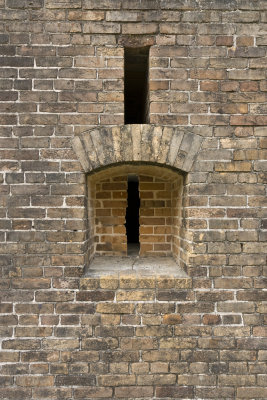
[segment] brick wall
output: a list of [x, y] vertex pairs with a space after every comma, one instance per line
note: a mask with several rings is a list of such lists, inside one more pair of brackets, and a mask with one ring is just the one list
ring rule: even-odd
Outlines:
[[[102, 398], [143, 398], [266, 399], [266, 231], [266, 163], [267, 143], [266, 90], [267, 2], [263, 0], [176, 0], [0, 0], [0, 68], [0, 273], [1, 399]], [[190, 277], [186, 284], [169, 277], [155, 276], [152, 271], [150, 277], [105, 277], [82, 280], [84, 269], [94, 252], [94, 203], [87, 177], [72, 145], [72, 138], [97, 127], [103, 127], [103, 143], [100, 137], [97, 148], [106, 143], [105, 126], [111, 128], [124, 123], [124, 47], [149, 47], [150, 124], [174, 126], [181, 134], [203, 137], [202, 144], [192, 168], [184, 170], [183, 194], [173, 185], [172, 207], [176, 220], [173, 231], [173, 250]], [[172, 150], [180, 145], [173, 141]], [[179, 158], [187, 153], [182, 149]]]

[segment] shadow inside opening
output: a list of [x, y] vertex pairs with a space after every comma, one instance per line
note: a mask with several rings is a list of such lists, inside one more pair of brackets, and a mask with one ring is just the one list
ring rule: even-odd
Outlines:
[[140, 205], [139, 190], [139, 183], [138, 176], [134, 175], [128, 175], [128, 185], [127, 196], [128, 196], [126, 212], [126, 224], [125, 222], [127, 241], [127, 256], [138, 256], [140, 251], [139, 230], [140, 223], [139, 222]]

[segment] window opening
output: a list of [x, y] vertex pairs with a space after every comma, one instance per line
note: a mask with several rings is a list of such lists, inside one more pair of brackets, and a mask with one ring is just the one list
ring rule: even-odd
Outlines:
[[149, 123], [149, 89], [148, 85], [149, 59], [149, 47], [143, 47], [141, 48], [125, 48], [124, 59], [124, 86], [125, 124], [136, 124]]
[[139, 212], [140, 208], [139, 187], [139, 180], [137, 175], [128, 175], [128, 187], [127, 192], [128, 196], [126, 212], [126, 224], [125, 222], [127, 241], [127, 255], [131, 255], [138, 256], [140, 248], [139, 235]]

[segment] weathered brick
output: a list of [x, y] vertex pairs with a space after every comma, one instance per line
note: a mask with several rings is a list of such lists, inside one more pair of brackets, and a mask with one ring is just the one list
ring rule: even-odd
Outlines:
[[0, 358], [1, 362], [15, 362], [19, 361], [19, 352], [8, 352], [2, 351], [4, 352], [0, 352]]
[[36, 300], [42, 302], [58, 302], [73, 301], [74, 299], [74, 292], [62, 291], [37, 291], [36, 294]]
[[136, 379], [135, 375], [111, 375], [113, 376], [107, 375], [102, 375], [98, 377], [98, 381], [101, 386], [111, 386], [111, 385], [115, 386], [119, 386], [130, 385], [131, 386], [135, 384], [136, 383]]
[[122, 386], [123, 387], [115, 388], [115, 394], [117, 398], [125, 398], [129, 397], [133, 395], [138, 398], [147, 397], [151, 397], [153, 394], [153, 387], [149, 386], [135, 387], [134, 391], [132, 387]]
[[18, 398], [23, 400], [30, 399], [31, 397], [31, 388], [28, 389], [12, 387], [8, 388], [9, 387], [4, 387], [0, 389], [0, 394], [3, 398], [7, 398], [17, 400]]
[[77, 301], [95, 301], [93, 302], [100, 301], [104, 301], [113, 300], [114, 298], [114, 292], [112, 291], [107, 291], [103, 290], [101, 291], [80, 291], [76, 296]]
[[115, 314], [124, 314], [133, 313], [135, 306], [134, 304], [127, 303], [123, 304], [107, 303], [103, 303], [101, 304], [97, 304], [96, 307], [96, 312], [102, 313]]
[[79, 348], [79, 340], [77, 339], [44, 339], [42, 343], [42, 347], [43, 349], [54, 350], [68, 350], [66, 349], [73, 350]]
[[117, 301], [149, 301], [154, 300], [154, 296], [155, 296], [154, 292], [151, 290], [139, 290], [134, 291], [118, 290], [116, 294]]
[[207, 398], [207, 396], [212, 399], [223, 398], [230, 398], [234, 396], [234, 388], [230, 387], [216, 387], [218, 388], [210, 387], [198, 387], [196, 390], [196, 395], [200, 397]]
[[86, 388], [75, 388], [74, 391], [74, 397], [79, 399], [82, 398], [82, 399], [89, 396], [89, 397], [94, 398], [100, 398], [111, 397], [112, 395], [112, 388], [106, 387], [88, 387]]
[[51, 376], [25, 376], [27, 377], [22, 376], [18, 376], [17, 378], [16, 376], [16, 384], [19, 386], [24, 386], [28, 387], [28, 386], [32, 387], [37, 386], [52, 386], [54, 382], [54, 378]]
[[199, 347], [203, 348], [218, 349], [231, 349], [235, 347], [235, 344], [233, 339], [228, 339], [214, 338], [208, 339], [210, 338], [200, 338], [198, 341]]
[[77, 304], [71, 303], [60, 303], [62, 304], [57, 304], [56, 307], [57, 312], [61, 314], [71, 314], [69, 313], [78, 314], [93, 314], [95, 309], [94, 305], [93, 304], [75, 303]]
[[3, 315], [1, 316], [0, 317], [0, 325], [17, 325], [18, 323], [18, 319], [16, 315]]
[[69, 388], [56, 388], [48, 387], [44, 388], [40, 387], [41, 388], [34, 388], [33, 391], [33, 397], [34, 399], [47, 398], [55, 399], [56, 397], [60, 397], [64, 398], [71, 396], [71, 389]]
[[242, 398], [249, 399], [259, 398], [263, 398], [266, 396], [267, 392], [266, 388], [262, 387], [243, 387], [245, 386], [237, 388], [237, 396], [242, 399]]
[[191, 387], [181, 386], [177, 386], [174, 385], [170, 386], [161, 386], [157, 387], [156, 392], [157, 397], [161, 397], [180, 398], [193, 398], [194, 395]]
[[81, 386], [94, 385], [95, 383], [95, 376], [93, 375], [85, 374], [80, 376], [78, 375], [72, 375], [68, 374], [70, 375], [57, 375], [55, 381], [55, 385], [58, 386]]
[[171, 325], [181, 324], [183, 320], [182, 316], [179, 314], [165, 314], [163, 318], [163, 323]]
[[16, 339], [12, 340], [4, 340], [2, 344], [2, 348], [4, 349], [23, 350], [35, 350], [40, 349], [41, 345], [41, 344], [39, 340], [27, 339]]

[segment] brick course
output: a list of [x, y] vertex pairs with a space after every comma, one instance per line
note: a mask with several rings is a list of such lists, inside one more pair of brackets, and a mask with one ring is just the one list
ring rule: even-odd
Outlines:
[[[266, 398], [266, 207], [266, 40], [267, 5], [266, 1], [148, 0], [0, 0], [0, 125], [0, 314], [1, 349], [0, 354], [0, 397], [6, 399], [184, 398], [221, 399], [262, 399]], [[125, 202], [109, 184], [114, 185], [112, 169], [117, 162], [132, 163], [130, 168], [153, 169], [142, 175], [152, 177], [157, 188], [144, 187], [139, 190], [145, 210], [152, 215], [144, 215], [141, 250], [148, 243], [153, 252], [171, 252], [191, 278], [180, 279], [168, 276], [107, 276], [83, 278], [84, 270], [98, 245], [120, 238], [120, 251], [125, 252], [125, 238], [121, 226], [94, 226], [95, 218], [114, 218], [123, 224]], [[149, 68], [149, 126], [124, 126], [124, 47], [150, 47]], [[182, 182], [166, 179], [176, 173], [183, 177]], [[169, 207], [173, 220], [169, 224]], [[140, 184], [150, 184], [141, 178]]]

